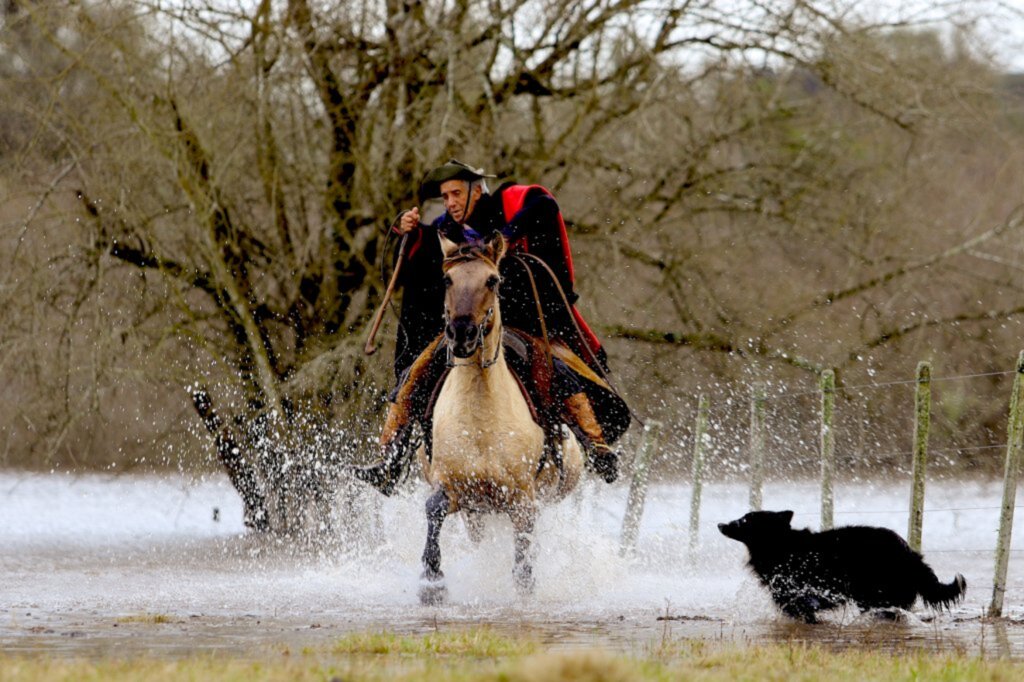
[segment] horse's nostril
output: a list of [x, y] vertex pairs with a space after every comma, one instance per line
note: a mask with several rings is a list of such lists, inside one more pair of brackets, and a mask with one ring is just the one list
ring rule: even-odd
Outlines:
[[466, 328], [466, 339], [468, 342], [472, 342], [476, 340], [478, 333], [478, 329], [475, 325], [471, 325]]

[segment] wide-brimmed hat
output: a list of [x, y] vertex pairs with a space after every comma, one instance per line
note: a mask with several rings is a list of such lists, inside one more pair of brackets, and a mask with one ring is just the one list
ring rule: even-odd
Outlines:
[[421, 202], [433, 198], [440, 197], [440, 185], [451, 180], [465, 180], [470, 182], [484, 178], [495, 178], [495, 175], [486, 173], [483, 169], [474, 168], [458, 160], [453, 159], [445, 164], [430, 171], [425, 177], [419, 189], [419, 198]]

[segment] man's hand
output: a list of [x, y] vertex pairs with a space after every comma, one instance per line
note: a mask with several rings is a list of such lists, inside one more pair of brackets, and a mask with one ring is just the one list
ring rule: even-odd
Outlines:
[[398, 234], [403, 235], [408, 233], [415, 229], [419, 224], [419, 210], [417, 206], [402, 213], [399, 219], [393, 228]]

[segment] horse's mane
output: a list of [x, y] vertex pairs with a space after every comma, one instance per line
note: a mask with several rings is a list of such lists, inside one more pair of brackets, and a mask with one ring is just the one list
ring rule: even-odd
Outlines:
[[492, 257], [492, 251], [487, 244], [480, 242], [469, 242], [459, 246], [457, 250], [443, 259], [442, 268], [445, 271], [456, 265], [467, 262], [477, 260], [481, 260], [497, 268], [497, 263]]

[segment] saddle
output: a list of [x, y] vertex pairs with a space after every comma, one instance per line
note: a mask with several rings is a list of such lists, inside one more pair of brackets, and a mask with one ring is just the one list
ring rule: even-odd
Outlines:
[[[529, 408], [533, 419], [545, 433], [545, 454], [539, 465], [538, 473], [548, 463], [554, 464], [561, 472], [561, 425], [569, 422], [564, 418], [562, 401], [556, 394], [556, 365], [567, 368], [580, 379], [580, 384], [590, 400], [608, 443], [617, 441], [628, 427], [631, 419], [627, 405], [604, 380], [566, 346], [556, 340], [548, 346], [540, 339], [516, 329], [505, 327], [502, 338], [506, 361]], [[446, 349], [439, 335], [405, 373], [396, 392], [399, 401], [404, 393], [410, 396], [410, 414], [421, 426], [426, 456], [430, 460], [432, 456], [432, 413], [442, 385], [450, 370]], [[414, 382], [411, 393], [406, 382]]]

